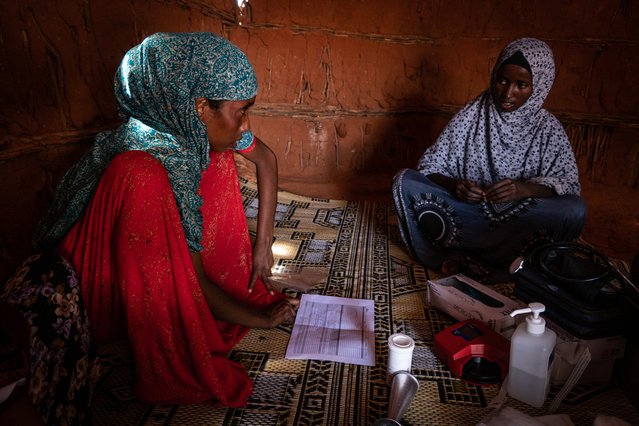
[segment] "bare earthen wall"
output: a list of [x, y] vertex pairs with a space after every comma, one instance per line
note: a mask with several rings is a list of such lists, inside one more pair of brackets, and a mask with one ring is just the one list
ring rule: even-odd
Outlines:
[[[273, 148], [279, 159], [281, 189], [318, 197], [387, 199], [392, 176], [398, 168], [414, 166], [420, 154], [435, 138], [454, 112], [486, 88], [491, 68], [500, 49], [515, 37], [532, 36], [548, 41], [555, 54], [558, 76], [546, 105], [566, 126], [578, 154], [585, 196], [590, 212], [585, 236], [610, 254], [628, 258], [639, 250], [639, 220], [635, 212], [639, 204], [639, 89], [639, 6], [631, 0], [536, 1], [533, 6], [527, 1], [323, 0], [250, 0], [250, 19], [238, 26], [233, 0], [30, 0], [2, 3], [0, 10], [0, 185], [3, 195], [0, 230], [0, 277], [4, 278], [30, 250], [29, 237], [37, 219], [41, 216], [62, 173], [85, 151], [95, 133], [118, 124], [112, 89], [112, 77], [122, 55], [146, 36], [157, 31], [212, 31], [228, 37], [247, 53], [257, 72], [261, 89], [251, 118], [254, 131]], [[240, 162], [243, 172], [251, 174], [251, 168]]]

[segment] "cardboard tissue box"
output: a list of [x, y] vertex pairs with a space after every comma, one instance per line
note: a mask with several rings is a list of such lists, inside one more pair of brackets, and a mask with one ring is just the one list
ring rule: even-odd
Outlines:
[[515, 320], [509, 314], [514, 310], [520, 307], [518, 303], [502, 295], [497, 292], [462, 274], [458, 274], [436, 280], [428, 280], [428, 303], [433, 306], [460, 321], [472, 318], [478, 319], [488, 324], [492, 329], [509, 339], [515, 330]]

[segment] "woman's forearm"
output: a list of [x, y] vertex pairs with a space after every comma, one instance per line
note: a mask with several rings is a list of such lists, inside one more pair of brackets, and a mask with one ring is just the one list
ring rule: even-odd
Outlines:
[[197, 278], [206, 302], [211, 313], [216, 319], [252, 328], [273, 328], [284, 323], [290, 323], [294, 320], [299, 299], [285, 298], [277, 300], [262, 308], [258, 308], [246, 304], [230, 296], [213, 282], [209, 280], [205, 273], [200, 253], [191, 252], [191, 257]]
[[211, 312], [216, 319], [249, 327], [256, 328], [269, 328], [268, 319], [262, 311], [253, 308], [235, 299], [230, 296], [215, 284], [209, 280], [205, 273], [200, 253], [192, 252], [191, 255], [192, 262], [206, 302]]
[[274, 222], [277, 201], [278, 171], [277, 160], [275, 154], [260, 140], [256, 137], [256, 146], [250, 158], [256, 164], [256, 170], [258, 189], [259, 208], [256, 235], [257, 233], [256, 243], [270, 247], [272, 243]]

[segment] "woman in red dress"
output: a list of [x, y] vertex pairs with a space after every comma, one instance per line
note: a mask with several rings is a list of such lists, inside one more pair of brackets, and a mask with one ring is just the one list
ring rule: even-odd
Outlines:
[[[35, 235], [40, 247], [53, 247], [76, 269], [97, 345], [123, 336], [129, 339], [136, 363], [136, 394], [150, 403], [195, 403], [210, 401], [233, 407], [245, 405], [253, 386], [244, 368], [227, 358], [229, 350], [243, 337], [250, 327], [269, 328], [292, 322], [298, 302], [266, 287], [273, 261], [271, 249], [277, 191], [277, 161], [272, 151], [249, 130], [248, 112], [257, 94], [257, 81], [252, 67], [241, 50], [226, 40], [211, 33], [159, 33], [149, 37], [126, 54], [115, 76], [115, 93], [123, 124], [116, 130], [98, 135], [92, 148], [60, 182], [52, 207]], [[233, 153], [237, 152], [256, 164], [260, 205], [256, 241], [251, 247]]]

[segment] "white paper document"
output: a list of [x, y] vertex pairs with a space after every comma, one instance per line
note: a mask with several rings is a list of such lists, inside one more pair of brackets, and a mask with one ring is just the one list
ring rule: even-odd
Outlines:
[[293, 359], [308, 359], [333, 361], [370, 366], [375, 366], [374, 309], [374, 304], [372, 300], [335, 297], [307, 294], [303, 294], [300, 303], [286, 353], [286, 358]]

